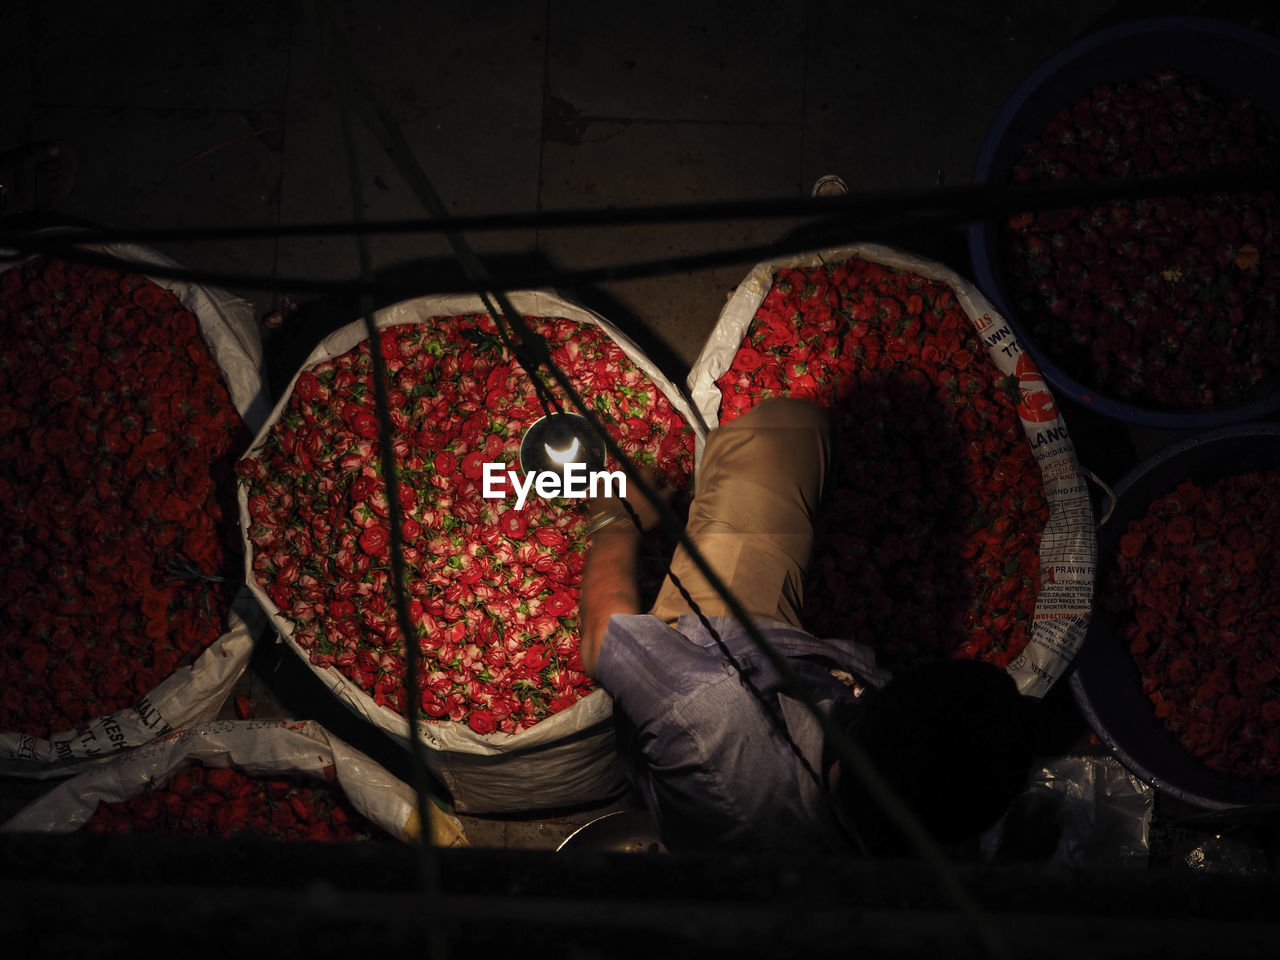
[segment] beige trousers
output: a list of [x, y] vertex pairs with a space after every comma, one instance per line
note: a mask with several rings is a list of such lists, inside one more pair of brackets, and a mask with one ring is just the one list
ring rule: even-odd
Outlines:
[[[772, 619], [800, 628], [804, 574], [813, 540], [812, 519], [822, 499], [830, 457], [830, 432], [825, 411], [805, 401], [777, 398], [762, 402], [745, 415], [711, 432], [707, 441], [685, 530], [690, 540], [753, 618]], [[730, 613], [681, 544], [670, 567], [707, 617]], [[691, 609], [668, 576], [661, 588], [651, 613], [670, 625]]]

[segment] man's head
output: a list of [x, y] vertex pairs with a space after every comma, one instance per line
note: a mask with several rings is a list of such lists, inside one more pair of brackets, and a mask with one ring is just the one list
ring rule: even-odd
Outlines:
[[[848, 729], [875, 765], [938, 843], [946, 844], [973, 836], [994, 824], [1025, 785], [1033, 749], [1034, 702], [1020, 695], [1012, 679], [1002, 670], [981, 661], [953, 660], [916, 667], [897, 676], [882, 689], [870, 693], [857, 710]], [[872, 854], [892, 855], [908, 852], [908, 846], [860, 783], [855, 772], [844, 765], [835, 787], [835, 800]]]

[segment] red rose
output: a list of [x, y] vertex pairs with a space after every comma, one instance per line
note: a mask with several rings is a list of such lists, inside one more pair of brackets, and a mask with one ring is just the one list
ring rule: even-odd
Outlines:
[[502, 514], [499, 522], [504, 535], [511, 539], [516, 540], [522, 538], [527, 531], [528, 520], [524, 510], [509, 509]]
[[475, 447], [488, 427], [488, 417], [485, 413], [478, 411], [467, 418], [462, 425], [460, 435], [462, 440], [469, 447]]
[[467, 721], [472, 730], [481, 735], [491, 733], [496, 727], [496, 721], [492, 713], [487, 710], [472, 710], [468, 717]]
[[739, 370], [750, 372], [759, 369], [763, 362], [763, 359], [759, 352], [749, 347], [744, 346], [739, 349], [734, 359], [734, 367]]
[[380, 491], [380, 484], [377, 478], [371, 476], [361, 475], [354, 480], [349, 491], [351, 500], [357, 504], [363, 504]]
[[557, 617], [568, 615], [576, 606], [576, 599], [565, 592], [555, 592], [544, 601], [543, 609], [550, 615]]
[[320, 391], [319, 381], [311, 372], [305, 371], [300, 373], [294, 385], [294, 392], [303, 400], [309, 401], [315, 399]]
[[438, 475], [447, 477], [453, 475], [458, 468], [456, 456], [448, 451], [444, 451], [439, 453], [434, 457], [433, 462], [434, 469]]
[[390, 534], [387, 528], [379, 524], [372, 524], [363, 530], [359, 538], [360, 549], [372, 557], [379, 558], [385, 555], [389, 546]]
[[310, 821], [315, 813], [315, 806], [311, 799], [300, 791], [296, 791], [288, 794], [287, 801], [299, 821], [306, 822]]
[[67, 377], [57, 377], [48, 386], [48, 395], [55, 403], [65, 403], [75, 397], [79, 389], [74, 381]]
[[376, 438], [378, 434], [378, 420], [375, 413], [361, 408], [352, 417], [352, 428], [357, 435], [369, 439]]
[[397, 486], [399, 503], [403, 511], [411, 511], [417, 506], [418, 500], [418, 496], [413, 486], [401, 479]]
[[225, 795], [230, 795], [238, 779], [237, 771], [228, 767], [216, 767], [208, 769], [205, 778], [205, 782], [208, 787]]
[[484, 453], [481, 451], [473, 450], [465, 455], [462, 460], [461, 469], [464, 476], [472, 480], [479, 480], [483, 474], [483, 464], [486, 462]]
[[1166, 531], [1166, 535], [1169, 542], [1175, 544], [1181, 544], [1189, 542], [1195, 535], [1195, 527], [1191, 519], [1184, 515], [1174, 516], [1170, 521]]
[[141, 608], [145, 617], [152, 618], [159, 618], [164, 616], [170, 600], [170, 595], [168, 591], [164, 591], [152, 589], [147, 589], [143, 592]]
[[554, 549], [559, 549], [563, 547], [565, 543], [565, 536], [559, 531], [550, 527], [543, 526], [538, 528], [535, 532], [535, 537], [539, 543], [543, 546]]
[[47, 647], [40, 643], [32, 643], [23, 650], [21, 657], [22, 663], [35, 674], [42, 674], [49, 663], [49, 653]]

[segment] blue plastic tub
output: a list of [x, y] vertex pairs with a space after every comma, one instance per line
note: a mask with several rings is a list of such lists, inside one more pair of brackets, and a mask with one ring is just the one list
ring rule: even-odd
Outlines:
[[[1095, 733], [1133, 773], [1162, 791], [1206, 810], [1280, 802], [1280, 777], [1253, 781], [1214, 771], [1183, 749], [1155, 713], [1153, 705], [1141, 688], [1140, 674], [1125, 644], [1116, 634], [1116, 617], [1096, 602], [1085, 642], [1074, 662], [1070, 682], [1076, 701]], [[1128, 473], [1116, 487], [1117, 504], [1098, 537], [1098, 584], [1105, 584], [1113, 568], [1117, 544], [1131, 521], [1141, 518], [1152, 501], [1167, 494], [1187, 478], [1203, 483], [1252, 470], [1280, 467], [1280, 423], [1238, 425], [1200, 434], [1163, 450]], [[1259, 577], [1272, 574], [1258, 569]]]
[[[1160, 18], [1127, 23], [1083, 38], [1042, 65], [1023, 82], [999, 113], [981, 148], [973, 177], [978, 184], [1007, 182], [1013, 165], [1022, 157], [1026, 144], [1041, 134], [1055, 115], [1100, 84], [1133, 81], [1167, 67], [1201, 80], [1225, 96], [1251, 95], [1261, 111], [1280, 121], [1280, 41], [1232, 24], [1201, 18]], [[1065, 373], [1031, 341], [1004, 291], [1000, 246], [1001, 223], [987, 221], [972, 224], [969, 229], [970, 254], [977, 283], [1007, 320], [1056, 392], [1111, 418], [1139, 426], [1197, 431], [1266, 417], [1280, 407], [1280, 389], [1249, 404], [1200, 412], [1180, 412], [1137, 407], [1102, 395]]]

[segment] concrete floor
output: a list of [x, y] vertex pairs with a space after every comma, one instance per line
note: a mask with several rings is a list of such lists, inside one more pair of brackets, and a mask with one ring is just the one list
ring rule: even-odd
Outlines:
[[[428, 3], [415, 0], [334, 3], [342, 35], [454, 215], [806, 195], [815, 177], [836, 171], [857, 188], [919, 187], [967, 181], [981, 139], [1002, 102], [1032, 68], [1114, 8], [1114, 0], [1077, 0], [1040, 4], [769, 2], [605, 4], [582, 0]], [[63, 212], [115, 227], [271, 225], [346, 219], [352, 210], [335, 93], [314, 3], [189, 3], [45, 1], [4, 3], [0, 16], [0, 145], [56, 136], [73, 144], [82, 159], [78, 183]], [[529, 231], [471, 238], [482, 253], [538, 254], [556, 267], [581, 268], [775, 239], [784, 225], [749, 221], [689, 228]], [[609, 318], [656, 333], [686, 366], [694, 359], [727, 296], [750, 264], [697, 273], [600, 285], [615, 302]], [[328, 238], [157, 245], [187, 266], [274, 277], [342, 278], [358, 272], [354, 243]], [[356, 127], [367, 219], [423, 215], [408, 187], [362, 126]], [[375, 266], [385, 267], [448, 253], [441, 239], [397, 237], [373, 243]], [[274, 290], [235, 288], [266, 313], [276, 305]]]
[[[1248, 4], [1120, 3], [1109, 0], [860, 3], [835, 0], [611, 3], [582, 0], [477, 0], [448, 3], [407, 0], [335, 0], [337, 29], [453, 215], [806, 196], [816, 176], [838, 172], [856, 189], [918, 188], [967, 182], [982, 138], [1005, 99], [1036, 65], [1092, 27], [1142, 15], [1217, 15], [1274, 29], [1274, 16]], [[34, 138], [62, 138], [79, 153], [79, 181], [61, 213], [114, 227], [278, 225], [349, 219], [353, 211], [332, 69], [323, 56], [317, 4], [253, 0], [175, 3], [152, 0], [9, 0], [0, 9], [0, 150]], [[660, 364], [680, 382], [749, 262], [651, 279], [605, 282], [575, 293], [654, 349]], [[554, 229], [475, 235], [470, 241], [483, 254], [539, 263], [546, 269], [578, 269], [774, 240], [794, 223], [750, 220], [685, 227]], [[349, 239], [274, 239], [154, 244], [187, 266], [262, 278], [228, 285], [263, 316], [279, 306], [282, 278], [348, 278], [358, 274], [356, 247]], [[423, 216], [411, 190], [362, 125], [355, 127], [366, 219]], [[590, 815], [551, 821], [474, 823], [473, 841], [490, 845], [551, 846]], [[440, 237], [385, 237], [372, 243], [375, 267], [388, 268], [449, 256]]]

